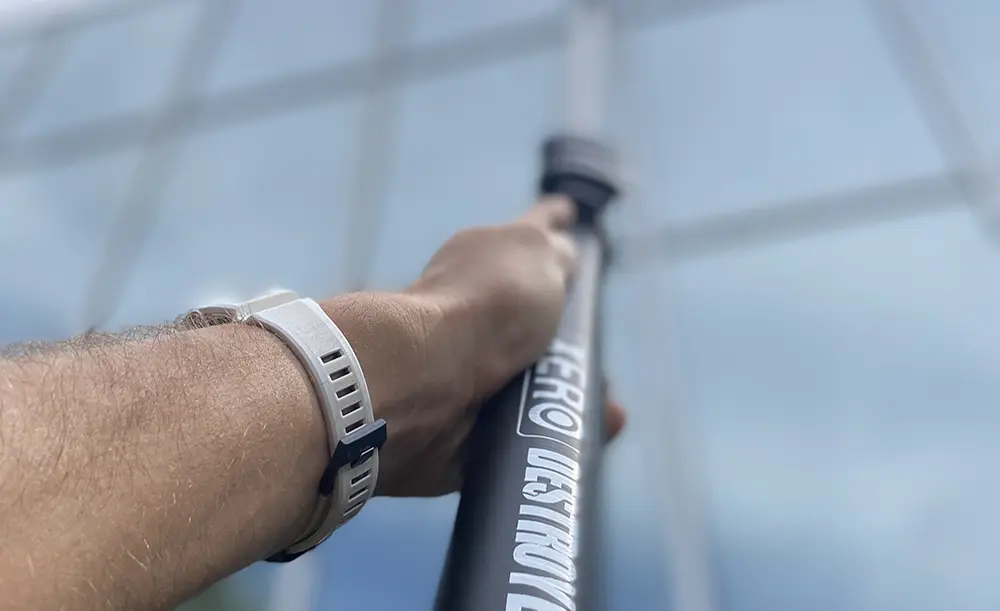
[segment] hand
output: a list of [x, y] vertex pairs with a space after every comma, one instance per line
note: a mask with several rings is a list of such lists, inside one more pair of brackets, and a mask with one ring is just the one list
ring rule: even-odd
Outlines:
[[[391, 496], [433, 496], [459, 490], [465, 457], [465, 446], [481, 404], [518, 373], [542, 355], [555, 334], [561, 316], [568, 282], [576, 265], [575, 245], [566, 231], [575, 222], [575, 206], [566, 199], [555, 197], [542, 201], [512, 223], [464, 230], [454, 236], [434, 255], [419, 278], [404, 295], [418, 312], [423, 330], [418, 341], [424, 354], [420, 363], [426, 375], [422, 383], [424, 403], [392, 406], [381, 415], [389, 425], [389, 439], [381, 454], [378, 493]], [[604, 416], [609, 439], [618, 434], [625, 422], [622, 407], [610, 401]]]

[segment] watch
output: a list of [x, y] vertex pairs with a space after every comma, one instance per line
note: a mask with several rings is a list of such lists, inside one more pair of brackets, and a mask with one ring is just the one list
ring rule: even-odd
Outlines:
[[318, 546], [340, 526], [358, 514], [374, 492], [378, 476], [379, 452], [387, 437], [385, 420], [375, 418], [369, 392], [359, 360], [342, 332], [314, 300], [299, 297], [292, 291], [279, 291], [241, 303], [214, 304], [191, 310], [182, 317], [182, 322], [200, 326], [231, 323], [245, 323], [261, 326], [279, 337], [293, 352], [309, 376], [323, 413], [330, 451], [330, 460], [317, 488], [319, 499], [307, 529], [297, 542], [266, 560], [274, 562], [287, 562]]

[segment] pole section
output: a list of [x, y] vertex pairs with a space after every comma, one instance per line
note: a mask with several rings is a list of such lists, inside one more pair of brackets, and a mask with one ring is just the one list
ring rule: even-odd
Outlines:
[[610, 15], [604, 2], [579, 1], [570, 12], [569, 31], [566, 133], [550, 138], [543, 147], [541, 195], [563, 194], [576, 204], [580, 213], [574, 235], [580, 258], [557, 335], [544, 356], [487, 402], [473, 431], [460, 504], [436, 604], [437, 611], [586, 611], [600, 606], [597, 545], [599, 468], [602, 454], [605, 393], [602, 376], [599, 329], [600, 294], [605, 262], [605, 240], [600, 213], [617, 194], [616, 163], [610, 150], [593, 138], [601, 132], [605, 110], [604, 70]]

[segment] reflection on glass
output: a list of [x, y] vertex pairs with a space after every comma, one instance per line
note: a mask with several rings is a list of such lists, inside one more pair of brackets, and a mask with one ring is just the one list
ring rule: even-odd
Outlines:
[[287, 0], [280, 2], [269, 0], [246, 0], [241, 8], [208, 88], [215, 91], [250, 85], [291, 74], [313, 70], [343, 61], [360, 59], [372, 49], [375, 30], [376, 1], [360, 2], [349, 0]]
[[782, 199], [889, 182], [941, 170], [941, 158], [900, 76], [886, 55], [882, 40], [866, 12], [855, 2], [807, 4], [789, 2], [756, 4], [638, 29], [630, 40], [628, 54], [636, 84], [630, 111], [641, 124], [640, 156], [644, 161], [643, 185], [662, 219], [688, 219]]
[[[664, 547], [665, 513], [661, 492], [668, 489], [666, 476], [654, 460], [663, 447], [645, 447], [649, 443], [664, 444], [674, 437], [650, 427], [669, 420], [660, 414], [674, 397], [674, 388], [666, 386], [677, 372], [672, 370], [672, 360], [665, 358], [673, 347], [665, 340], [671, 337], [671, 329], [649, 328], [643, 325], [668, 325], [673, 322], [662, 312], [646, 276], [618, 273], [613, 266], [605, 281], [603, 301], [602, 360], [615, 398], [628, 408], [629, 422], [619, 439], [606, 449], [601, 470], [601, 554], [603, 562], [602, 609], [626, 609], [638, 611], [657, 611], [670, 608], [672, 586], [666, 582], [668, 550]], [[647, 320], [651, 307], [657, 314], [655, 321]], [[667, 387], [670, 393], [660, 393]]]
[[[246, 299], [279, 285], [308, 295], [325, 295], [337, 290], [342, 240], [349, 182], [354, 170], [354, 152], [359, 104], [351, 100], [290, 115], [283, 115], [249, 125], [201, 134], [187, 142], [182, 152], [183, 159], [165, 195], [163, 205], [127, 293], [116, 324], [155, 321], [174, 317], [180, 311], [224, 297]], [[151, 289], [163, 298], [149, 299]]]
[[122, 200], [125, 184], [136, 159], [132, 153], [89, 160], [43, 173], [4, 178], [0, 183], [0, 312], [0, 345], [15, 340], [63, 338], [84, 330], [79, 317], [82, 311], [85, 288], [95, 270], [113, 218]]
[[436, 248], [454, 231], [472, 225], [507, 220], [529, 205], [535, 197], [541, 141], [560, 120], [556, 80], [560, 63], [558, 54], [546, 53], [491, 66], [483, 69], [411, 84], [404, 89], [400, 106], [396, 149], [389, 165], [391, 171], [374, 269], [374, 282], [380, 286], [398, 286], [413, 279]]
[[9, 41], [0, 42], [0, 108], [2, 108], [7, 95], [9, 95], [8, 87], [12, 84], [12, 79], [17, 73], [21, 66], [22, 62], [26, 59], [30, 46], [29, 42], [24, 38], [19, 37]]
[[470, 2], [462, 0], [416, 0], [415, 5], [416, 18], [409, 41], [418, 43], [433, 42], [456, 37], [473, 35], [477, 32], [495, 27], [513, 26], [520, 22], [525, 22], [548, 16], [557, 17], [558, 11], [567, 4], [566, 0], [507, 0], [503, 2]]
[[995, 608], [1000, 599], [993, 569], [1000, 561], [999, 495], [993, 481], [1000, 458], [997, 365], [1000, 361], [1000, 296], [996, 254], [958, 202], [954, 213], [835, 234], [720, 256], [678, 267], [669, 288], [676, 317], [672, 346], [688, 396], [699, 461], [704, 467], [721, 586], [728, 609], [736, 611], [816, 609], [966, 611]]
[[1000, 82], [996, 77], [1000, 69], [1000, 58], [994, 26], [1000, 18], [1000, 5], [989, 0], [967, 0], [961, 4], [961, 10], [954, 10], [949, 4], [928, 0], [912, 0], [904, 5], [920, 29], [926, 44], [933, 53], [940, 75], [947, 81], [951, 97], [957, 102], [959, 110], [969, 124], [984, 153], [993, 159], [1000, 151], [1000, 114], [995, 111], [1000, 103]]
[[86, 122], [121, 114], [156, 109], [162, 104], [186, 38], [195, 23], [200, 4], [192, 0], [181, 0], [176, 2], [158, 4], [145, 10], [133, 10], [115, 18], [96, 21], [84, 28], [73, 30], [67, 43], [66, 51], [34, 109], [20, 127], [19, 136], [28, 137], [47, 133]]

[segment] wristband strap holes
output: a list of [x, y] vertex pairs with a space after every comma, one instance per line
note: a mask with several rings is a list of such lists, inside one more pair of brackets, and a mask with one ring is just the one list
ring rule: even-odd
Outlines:
[[[346, 417], [353, 413], [362, 408], [361, 402], [357, 402], [345, 408], [341, 412], [342, 416]], [[350, 433], [350, 430], [346, 431]]]
[[[357, 384], [352, 384], [344, 388], [336, 391], [336, 395], [338, 399], [342, 399], [353, 392], [357, 390]], [[357, 404], [360, 406], [360, 403]]]
[[369, 448], [362, 453], [356, 460], [352, 461], [351, 466], [356, 467], [368, 461], [374, 454], [376, 448]]
[[[345, 427], [345, 434], [349, 434], [359, 429], [365, 425], [364, 420], [358, 420], [353, 423], [349, 424]], [[355, 409], [351, 411], [356, 411]]]
[[349, 508], [345, 513], [345, 520], [349, 519], [355, 515], [363, 507], [364, 503], [363, 501]]
[[352, 478], [351, 485], [354, 486], [368, 478], [371, 474], [371, 470], [367, 470], [361, 474]]
[[325, 364], [337, 359], [341, 358], [343, 354], [341, 350], [338, 349], [321, 356], [321, 362]]

